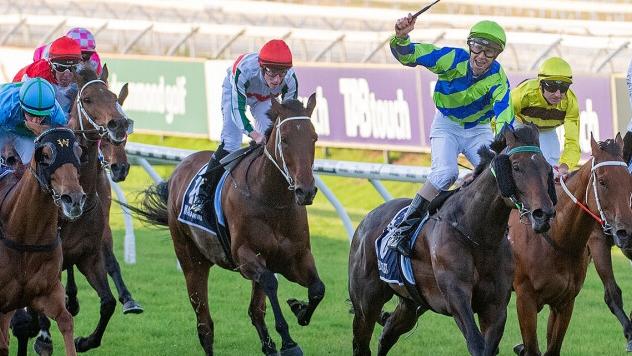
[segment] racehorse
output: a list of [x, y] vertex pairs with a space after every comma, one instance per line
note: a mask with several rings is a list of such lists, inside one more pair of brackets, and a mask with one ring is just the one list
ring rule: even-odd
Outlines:
[[632, 235], [632, 212], [630, 205], [632, 186], [626, 163], [621, 159], [622, 145], [621, 135], [617, 134], [616, 138], [597, 143], [591, 135], [592, 159], [583, 164], [579, 170], [571, 175], [566, 182], [562, 179], [557, 189], [559, 203], [549, 232], [538, 235], [520, 223], [520, 216], [514, 213], [510, 216], [508, 234], [515, 260], [516, 269], [513, 285], [517, 297], [516, 304], [523, 343], [513, 349], [519, 355], [540, 355], [537, 337], [537, 315], [544, 305], [550, 305], [550, 312], [547, 331], [547, 349], [544, 355], [559, 355], [565, 334], [571, 319], [575, 298], [583, 286], [590, 257], [585, 246], [592, 232], [598, 229], [613, 236], [620, 246], [630, 246]]
[[[552, 171], [540, 152], [537, 128], [530, 125], [512, 131], [507, 129], [492, 144], [494, 151], [483, 145], [479, 151], [481, 161], [476, 168], [472, 182], [447, 198], [439, 210], [429, 217], [413, 247], [412, 270], [417, 284], [408, 287], [382, 281], [379, 276], [375, 242], [385, 230], [395, 215], [410, 203], [410, 199], [398, 199], [387, 202], [376, 208], [365, 217], [356, 230], [351, 245], [349, 260], [349, 292], [354, 311], [353, 328], [353, 355], [371, 355], [370, 342], [377, 319], [385, 325], [378, 344], [378, 355], [386, 355], [401, 335], [412, 329], [418, 317], [428, 310], [453, 317], [465, 338], [469, 352], [473, 355], [495, 355], [502, 335], [506, 319], [506, 308], [510, 298], [513, 266], [509, 243], [504, 237], [510, 212], [515, 205], [525, 217], [529, 217], [533, 230], [542, 232], [549, 229], [548, 221], [554, 214], [554, 199]], [[396, 293], [400, 297], [399, 302], [393, 314], [381, 314], [381, 309]], [[479, 314], [480, 332], [475, 322], [474, 312]], [[507, 152], [498, 154], [505, 143]]]
[[66, 354], [77, 355], [73, 341], [73, 322], [71, 314], [66, 310], [64, 302], [64, 289], [59, 280], [62, 264], [62, 251], [58, 226], [59, 210], [67, 219], [77, 219], [83, 212], [86, 196], [80, 185], [78, 172], [81, 150], [72, 131], [65, 128], [55, 128], [41, 133], [35, 140], [36, 146], [33, 157], [25, 173], [20, 177], [10, 174], [0, 180], [0, 269], [0, 354], [8, 356], [9, 324], [14, 310], [28, 306], [45, 314], [55, 320], [63, 336]]
[[252, 281], [252, 295], [248, 312], [261, 340], [263, 354], [277, 355], [276, 346], [269, 334], [264, 318], [266, 306], [265, 297], [269, 299], [275, 317], [275, 327], [282, 339], [281, 355], [302, 355], [302, 349], [291, 337], [277, 297], [278, 283], [274, 273], [279, 273], [291, 281], [308, 288], [308, 304], [290, 298], [288, 302], [300, 325], [308, 325], [315, 309], [324, 296], [325, 287], [318, 275], [310, 248], [309, 229], [305, 205], [311, 204], [317, 190], [312, 170], [317, 135], [310, 119], [316, 103], [314, 93], [309, 99], [306, 108], [297, 100], [287, 100], [280, 104], [273, 97], [271, 110], [267, 113], [274, 125], [267, 133], [267, 143], [238, 163], [226, 178], [226, 183], [221, 190], [221, 201], [230, 237], [230, 256], [224, 253], [217, 238], [206, 231], [181, 223], [178, 218], [189, 182], [209, 159], [209, 151], [194, 153], [183, 160], [175, 169], [168, 181], [148, 188], [141, 209], [134, 210], [152, 223], [169, 226], [177, 257], [184, 274], [191, 304], [197, 317], [197, 329], [200, 342], [207, 356], [213, 354], [214, 325], [209, 313], [208, 298], [208, 273], [213, 265], [240, 272], [243, 277]]
[[[116, 303], [109, 287], [102, 255], [102, 239], [105, 222], [102, 205], [98, 196], [98, 177], [100, 162], [98, 158], [98, 142], [106, 138], [115, 144], [122, 144], [127, 137], [129, 122], [117, 101], [117, 95], [109, 91], [107, 86], [108, 66], [104, 66], [100, 79], [89, 69], [84, 69], [75, 75], [80, 90], [73, 106], [69, 127], [74, 130], [84, 151], [80, 173], [80, 179], [87, 196], [85, 213], [77, 221], [60, 221], [63, 252], [63, 268], [68, 269], [75, 264], [97, 293], [100, 299], [100, 318], [96, 328], [89, 337], [78, 337], [75, 341], [77, 351], [83, 352], [99, 346], [106, 327], [114, 311]], [[44, 353], [52, 351], [46, 320], [42, 320], [43, 328], [36, 341], [35, 348]]]
[[[98, 176], [97, 192], [102, 206], [105, 221], [103, 235], [103, 254], [106, 270], [114, 282], [119, 295], [119, 300], [123, 306], [123, 314], [135, 314], [142, 313], [144, 309], [137, 301], [135, 301], [123, 280], [119, 264], [114, 254], [112, 232], [109, 224], [111, 201], [111, 187], [106, 170], [109, 170], [112, 181], [117, 182], [124, 181], [129, 171], [130, 165], [125, 150], [126, 138], [122, 143], [113, 144], [107, 137], [100, 141], [100, 148], [104, 161], [99, 167]], [[79, 305], [77, 297], [77, 287], [74, 278], [74, 269], [72, 266], [67, 269], [67, 277], [66, 290], [68, 298], [67, 303], [68, 309], [73, 315], [77, 315], [79, 309]], [[121, 89], [118, 99], [118, 102], [121, 107], [128, 94], [128, 87], [126, 83]]]

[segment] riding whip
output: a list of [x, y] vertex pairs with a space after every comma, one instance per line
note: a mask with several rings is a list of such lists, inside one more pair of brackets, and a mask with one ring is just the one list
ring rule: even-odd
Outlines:
[[413, 19], [417, 18], [420, 15], [425, 12], [429, 9], [434, 5], [440, 1], [441, 0], [437, 0], [432, 3], [426, 6], [414, 14], [412, 16]]

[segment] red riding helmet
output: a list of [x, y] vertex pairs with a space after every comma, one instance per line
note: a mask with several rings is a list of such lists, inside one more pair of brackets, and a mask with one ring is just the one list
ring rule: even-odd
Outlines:
[[266, 43], [261, 49], [259, 53], [259, 62], [261, 66], [270, 66], [284, 68], [288, 68], [292, 67], [292, 55], [290, 50], [287, 44], [283, 40], [275, 39]]
[[49, 60], [54, 61], [58, 60], [62, 61], [66, 61], [79, 63], [81, 59], [81, 48], [79, 44], [74, 40], [68, 37], [64, 36], [57, 39], [51, 43], [49, 51]]

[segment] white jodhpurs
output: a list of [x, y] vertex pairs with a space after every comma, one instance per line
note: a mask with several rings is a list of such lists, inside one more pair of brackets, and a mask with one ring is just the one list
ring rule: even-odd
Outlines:
[[540, 147], [543, 155], [548, 163], [552, 166], [557, 166], [561, 155], [561, 150], [559, 138], [557, 134], [556, 129], [549, 129], [547, 130], [540, 130], [539, 135]]
[[475, 166], [479, 163], [480, 159], [477, 153], [478, 149], [483, 145], [489, 145], [492, 141], [494, 136], [490, 124], [479, 125], [465, 130], [460, 124], [453, 121], [437, 111], [434, 118], [430, 132], [431, 152], [431, 172], [428, 179], [431, 184], [438, 190], [446, 190], [458, 179], [458, 162], [457, 160], [459, 153], [463, 153], [470, 162]]

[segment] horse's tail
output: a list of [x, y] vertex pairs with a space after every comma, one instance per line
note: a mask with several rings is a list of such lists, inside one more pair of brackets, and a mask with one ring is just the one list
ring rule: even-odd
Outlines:
[[149, 186], [142, 194], [144, 196], [138, 208], [127, 204], [120, 203], [130, 210], [142, 221], [149, 224], [156, 225], [168, 226], [168, 217], [167, 204], [169, 192], [168, 185], [168, 181], [163, 181], [163, 182]]

